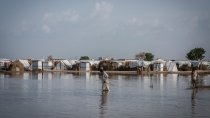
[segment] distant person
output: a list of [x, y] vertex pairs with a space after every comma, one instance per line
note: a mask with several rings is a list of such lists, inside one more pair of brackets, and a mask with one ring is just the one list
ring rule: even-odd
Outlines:
[[195, 68], [192, 68], [191, 77], [192, 88], [195, 88], [196, 87], [197, 73]]
[[102, 74], [102, 90], [105, 91], [109, 91], [110, 90], [109, 87], [109, 78], [108, 80], [109, 77], [107, 73], [101, 68], [100, 71], [101, 76]]

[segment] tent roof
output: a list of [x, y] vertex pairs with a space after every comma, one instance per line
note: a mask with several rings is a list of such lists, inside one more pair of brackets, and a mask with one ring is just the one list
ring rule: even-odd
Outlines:
[[156, 59], [158, 60], [154, 60], [153, 63], [164, 63], [167, 62], [162, 59]]
[[30, 67], [30, 64], [29, 64], [28, 60], [19, 60], [24, 66], [24, 67], [28, 68], [26, 67]]

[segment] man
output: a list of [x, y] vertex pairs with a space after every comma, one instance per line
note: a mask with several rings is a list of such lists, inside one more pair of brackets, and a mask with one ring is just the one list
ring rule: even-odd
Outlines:
[[102, 74], [102, 90], [105, 91], [109, 91], [110, 90], [109, 87], [109, 81], [108, 77], [109, 77], [107, 73], [101, 68], [100, 71], [101, 76]]
[[195, 69], [196, 68], [193, 68], [191, 74], [191, 78], [192, 88], [195, 88], [196, 87], [197, 73]]

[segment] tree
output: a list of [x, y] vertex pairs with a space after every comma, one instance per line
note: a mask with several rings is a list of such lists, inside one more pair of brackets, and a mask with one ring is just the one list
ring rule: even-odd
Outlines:
[[190, 60], [198, 60], [196, 61], [201, 60], [205, 57], [204, 55], [206, 51], [202, 48], [195, 48], [193, 49], [189, 52], [187, 53], [186, 58]]
[[80, 60], [88, 60], [91, 59], [87, 56], [82, 56], [81, 55]]
[[145, 60], [144, 59], [146, 58], [145, 53], [146, 52], [141, 52], [135, 55], [136, 60], [137, 59]]
[[149, 53], [145, 53], [146, 58], [143, 60], [148, 61], [152, 61], [154, 59], [154, 55], [153, 54], [148, 52]]
[[152, 61], [154, 57], [155, 56], [151, 53], [147, 52], [141, 52], [135, 55], [136, 59], [139, 59], [147, 61]]

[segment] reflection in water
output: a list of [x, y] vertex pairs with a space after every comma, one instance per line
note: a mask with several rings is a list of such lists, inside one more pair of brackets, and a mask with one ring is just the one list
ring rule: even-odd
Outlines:
[[[68, 77], [67, 78], [71, 77], [72, 78], [76, 78], [85, 77], [87, 80], [92, 78], [92, 74], [89, 72], [81, 72], [83, 73], [79, 72], [72, 73], [56, 72], [35, 72], [31, 71], [33, 72], [26, 72], [22, 73], [18, 72], [10, 73], [6, 73], [0, 72], [0, 78], [5, 78], [9, 77], [7, 78], [23, 79], [25, 80], [30, 79], [35, 79], [39, 80], [46, 79], [50, 80], [53, 79], [59, 79], [64, 78]], [[98, 77], [98, 75], [93, 75], [96, 76]]]
[[13, 78], [19, 79], [23, 79], [25, 74], [24, 73], [20, 73], [18, 72], [16, 73], [8, 73], [9, 76]]
[[[202, 116], [207, 118], [210, 114], [208, 111], [210, 104], [209, 100], [210, 96], [208, 88], [186, 89], [190, 80], [190, 76], [185, 76], [174, 74], [163, 75], [159, 74], [135, 75], [114, 75], [110, 76], [111, 88], [111, 92], [101, 91], [101, 82], [97, 73], [74, 73], [50, 72], [38, 73], [28, 72], [26, 73], [18, 73], [14, 74], [8, 73], [0, 73], [0, 118], [4, 118], [12, 116], [18, 117], [29, 116], [32, 118], [43, 117], [57, 118], [78, 117], [112, 117], [116, 118], [127, 117], [145, 117], [151, 118], [155, 117], [159, 118], [176, 117], [183, 117], [183, 113], [186, 118], [197, 117]], [[202, 84], [206, 87], [210, 85], [210, 75], [202, 75]]]
[[62, 72], [27, 72], [23, 73], [9, 73], [8, 75], [13, 78], [20, 79], [25, 79], [23, 80], [31, 79], [35, 79], [39, 80], [46, 79], [50, 79], [48, 80], [55, 78], [60, 78], [62, 76], [61, 73]]
[[43, 79], [43, 73], [33, 72], [32, 71], [32, 75], [31, 79], [35, 79], [39, 80]]
[[192, 90], [191, 98], [192, 108], [192, 113], [194, 116], [195, 112], [196, 102], [196, 97], [197, 89], [195, 88], [193, 89]]
[[[197, 90], [195, 87], [193, 90], [192, 88], [192, 95], [191, 96], [192, 100], [194, 100], [196, 96]], [[195, 104], [191, 105], [194, 106], [195, 106]]]
[[153, 88], [153, 78], [151, 74], [150, 77], [150, 88]]
[[107, 110], [109, 109], [107, 109], [108, 105], [107, 107], [108, 96], [109, 92], [107, 91], [102, 91], [100, 103], [100, 114], [101, 116], [99, 117], [104, 118], [105, 116], [103, 115], [105, 115]]

